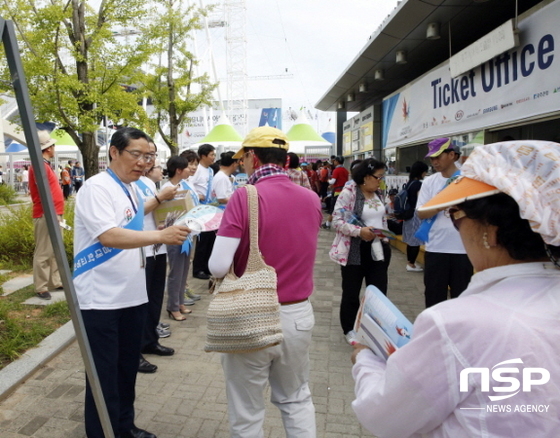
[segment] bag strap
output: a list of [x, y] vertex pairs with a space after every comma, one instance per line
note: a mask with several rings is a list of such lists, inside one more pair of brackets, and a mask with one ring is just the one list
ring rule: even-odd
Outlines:
[[248, 205], [249, 231], [250, 239], [249, 252], [246, 270], [246, 272], [253, 272], [261, 269], [266, 266], [259, 249], [258, 238], [258, 217], [259, 213], [258, 194], [256, 187], [249, 184], [245, 186], [247, 191]]

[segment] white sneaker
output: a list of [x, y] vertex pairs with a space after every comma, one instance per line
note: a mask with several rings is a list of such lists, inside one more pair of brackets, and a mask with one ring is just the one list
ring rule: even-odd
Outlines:
[[423, 268], [417, 265], [414, 266], [416, 267], [411, 267], [411, 266], [407, 264], [406, 266], [406, 270], [409, 272], [422, 272], [423, 270]]
[[358, 343], [356, 331], [352, 330], [345, 334], [345, 337], [346, 341], [349, 345], [353, 345], [357, 343]]

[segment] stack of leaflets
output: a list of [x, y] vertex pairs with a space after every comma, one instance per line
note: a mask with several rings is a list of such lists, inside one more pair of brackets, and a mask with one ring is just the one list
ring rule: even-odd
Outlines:
[[412, 335], [413, 325], [381, 291], [376, 287], [371, 285], [366, 288], [355, 322], [354, 329], [358, 336], [358, 341], [363, 344], [368, 346], [377, 356], [385, 360], [397, 349], [409, 342]]

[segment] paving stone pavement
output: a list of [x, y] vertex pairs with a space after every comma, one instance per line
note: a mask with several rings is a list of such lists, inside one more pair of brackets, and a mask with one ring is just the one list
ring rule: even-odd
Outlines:
[[[171, 323], [172, 336], [161, 340], [162, 345], [176, 348], [175, 356], [167, 357], [146, 355], [147, 359], [159, 367], [155, 374], [139, 374], [137, 383], [136, 424], [154, 433], [160, 438], [228, 438], [227, 407], [223, 376], [218, 354], [203, 352], [205, 336], [205, 311], [210, 299], [206, 291], [208, 281], [189, 279], [189, 286], [204, 296], [192, 307], [193, 313], [183, 322], [170, 321], [166, 316], [162, 320]], [[316, 409], [317, 438], [356, 438], [373, 436], [356, 421], [351, 406], [354, 397], [350, 357], [352, 348], [345, 343], [339, 323], [340, 287], [340, 267], [329, 260], [328, 253], [335, 232], [321, 229], [315, 271], [316, 292], [312, 296], [316, 319], [311, 350], [311, 374], [310, 383]], [[85, 438], [83, 422], [84, 369], [77, 344], [73, 342], [68, 348], [40, 369], [0, 404], [0, 437], [5, 438]], [[389, 296], [411, 321], [423, 308], [423, 295], [422, 274], [405, 272], [405, 255], [393, 249], [389, 279]], [[278, 410], [268, 402], [263, 436], [270, 438], [285, 436]]]

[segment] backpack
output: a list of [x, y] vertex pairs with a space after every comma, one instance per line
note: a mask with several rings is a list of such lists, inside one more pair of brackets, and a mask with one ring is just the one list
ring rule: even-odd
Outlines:
[[408, 197], [408, 188], [410, 183], [404, 184], [402, 190], [395, 196], [394, 203], [394, 214], [395, 218], [402, 220], [407, 220], [411, 219], [414, 215], [414, 208], [411, 208]]

